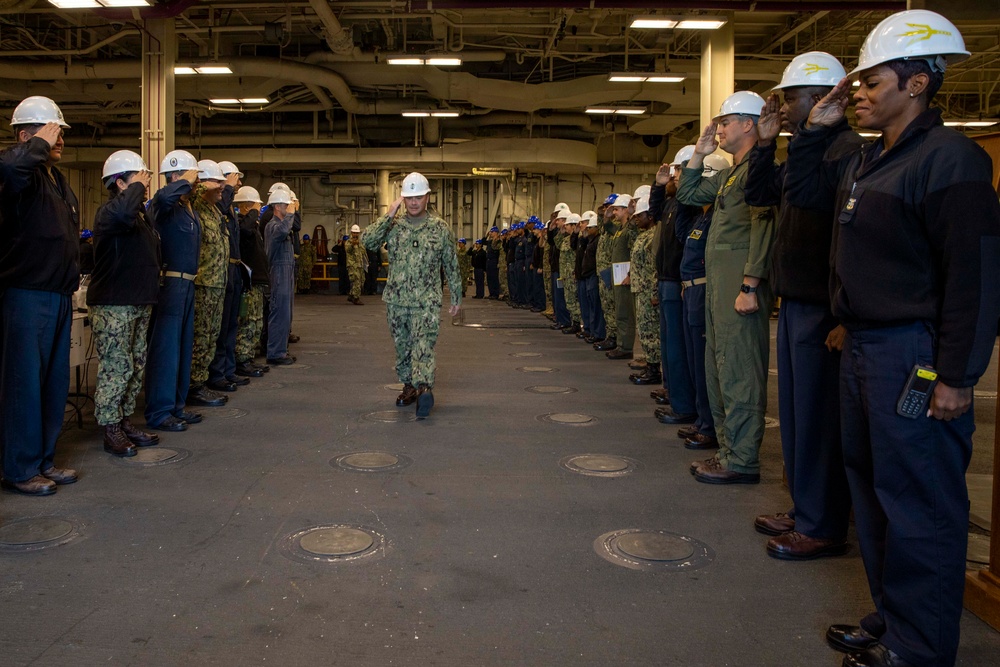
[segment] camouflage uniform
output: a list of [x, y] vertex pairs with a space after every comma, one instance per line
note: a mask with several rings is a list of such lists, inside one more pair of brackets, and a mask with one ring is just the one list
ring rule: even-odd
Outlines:
[[638, 336], [648, 363], [657, 365], [660, 361], [660, 334], [659, 307], [652, 305], [652, 299], [658, 295], [658, 286], [654, 254], [652, 246], [655, 230], [655, 226], [638, 234], [631, 253], [630, 276], [630, 284], [632, 295], [635, 300], [635, 314]]
[[360, 298], [365, 279], [364, 263], [367, 256], [364, 246], [359, 242], [355, 244], [353, 240], [349, 240], [345, 245], [347, 256], [347, 264], [350, 282], [350, 287], [349, 298], [356, 299]]
[[606, 326], [607, 338], [616, 340], [618, 335], [613, 285], [610, 279], [607, 287], [599, 272], [611, 269], [611, 251], [614, 235], [617, 231], [617, 225], [612, 222], [605, 222], [602, 227], [599, 239], [596, 259], [599, 278], [599, 293]]
[[251, 361], [255, 358], [263, 330], [264, 294], [263, 285], [252, 285], [245, 295], [247, 302], [247, 307], [245, 316], [239, 318], [239, 326], [237, 338], [236, 357], [237, 364], [243, 364]]
[[471, 273], [472, 269], [471, 260], [471, 255], [468, 254], [468, 249], [457, 248], [456, 251], [458, 258], [462, 290], [462, 296], [464, 297]]
[[99, 363], [94, 399], [96, 422], [102, 426], [117, 424], [134, 413], [137, 394], [142, 386], [147, 353], [147, 333], [153, 306], [105, 305], [91, 305], [89, 311]]
[[506, 253], [504, 248], [502, 239], [499, 238], [493, 241], [494, 249], [499, 253], [498, 268], [498, 275], [501, 287], [501, 292], [505, 298], [509, 296]]
[[300, 291], [306, 291], [311, 288], [311, 284], [313, 269], [317, 258], [315, 245], [310, 242], [302, 244], [297, 263], [297, 289]]
[[455, 239], [444, 220], [428, 211], [423, 218], [411, 219], [402, 206], [396, 219], [385, 215], [363, 231], [361, 242], [368, 249], [376, 250], [386, 243], [389, 257], [389, 271], [382, 299], [387, 305], [387, 317], [396, 352], [396, 370], [398, 378], [403, 383], [433, 387], [435, 368], [434, 347], [439, 331], [442, 300], [441, 269], [447, 278], [452, 306], [461, 304], [461, 287]]
[[580, 323], [581, 319], [580, 305], [577, 296], [577, 285], [575, 277], [575, 251], [571, 246], [571, 234], [560, 231], [561, 237], [557, 235], [557, 242], [560, 248], [559, 267], [560, 271], [559, 277], [563, 285], [565, 301], [573, 323]]
[[543, 278], [546, 301], [546, 305], [545, 314], [554, 314], [551, 278], [551, 272], [550, 261], [552, 249], [547, 237], [544, 247], [543, 258]]
[[[618, 285], [613, 287], [614, 295], [616, 325], [618, 346], [621, 351], [631, 353], [634, 345], [635, 329], [634, 301], [629, 285]], [[634, 223], [629, 221], [619, 230], [612, 235], [611, 246], [611, 258], [613, 263], [630, 262], [632, 248], [637, 235], [637, 229]]]
[[218, 207], [205, 201], [201, 195], [205, 188], [201, 183], [194, 188], [190, 202], [201, 222], [201, 246], [198, 271], [195, 281], [194, 334], [191, 371], [191, 383], [195, 386], [203, 384], [208, 380], [210, 364], [215, 353], [217, 339], [221, 326], [230, 253], [229, 234]]

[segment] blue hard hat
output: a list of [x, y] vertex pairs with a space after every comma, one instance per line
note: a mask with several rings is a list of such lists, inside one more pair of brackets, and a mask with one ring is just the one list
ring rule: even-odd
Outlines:
[[467, 242], [466, 238], [463, 237], [458, 239], [458, 243], [466, 244]]
[[89, 239], [93, 237], [93, 233], [92, 230], [88, 229], [84, 229], [81, 233], [80, 238], [83, 239]]
[[506, 229], [501, 230], [500, 233], [502, 235], [508, 234], [509, 230], [505, 228]]
[[617, 198], [618, 196], [619, 195], [612, 193], [614, 194], [609, 195], [604, 202], [604, 206], [609, 206], [613, 204]]
[[344, 235], [342, 238], [343, 241], [347, 241], [349, 238], [349, 236], [348, 235]]
[[542, 221], [540, 219], [537, 215], [531, 215], [528, 220], [529, 223], [536, 224]]
[[304, 234], [306, 235], [303, 235], [302, 240], [310, 240], [311, 238], [308, 234]]
[[498, 232], [500, 231], [497, 226], [492, 226], [489, 230], [489, 232]]
[[537, 230], [542, 230], [546, 229], [546, 227], [545, 223], [544, 223], [539, 220], [539, 221], [534, 224], [534, 229]]

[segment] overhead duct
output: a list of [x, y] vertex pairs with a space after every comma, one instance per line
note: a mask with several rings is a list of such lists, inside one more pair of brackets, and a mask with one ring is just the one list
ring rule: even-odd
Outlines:
[[372, 197], [375, 193], [375, 186], [359, 184], [348, 185], [327, 183], [320, 177], [310, 177], [308, 181], [310, 189], [317, 195], [327, 197], [340, 195]]
[[309, 0], [310, 5], [323, 25], [325, 41], [334, 53], [345, 55], [360, 56], [361, 50], [354, 45], [350, 31], [343, 28], [330, 6], [326, 0]]

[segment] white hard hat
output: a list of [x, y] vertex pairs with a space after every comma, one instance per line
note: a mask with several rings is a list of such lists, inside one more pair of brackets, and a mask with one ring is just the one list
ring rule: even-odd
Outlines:
[[199, 168], [196, 158], [189, 152], [182, 150], [175, 150], [168, 153], [162, 160], [160, 166], [160, 174], [178, 171], [187, 171]]
[[632, 197], [626, 194], [622, 194], [617, 196], [616, 200], [610, 205], [613, 207], [628, 207], [632, 200]]
[[636, 215], [644, 212], [648, 212], [649, 208], [649, 196], [643, 196], [637, 200], [634, 215]]
[[130, 150], [120, 150], [115, 152], [105, 161], [102, 174], [102, 178], [106, 178], [129, 172], [147, 172], [148, 170], [146, 163], [140, 155]]
[[281, 204], [291, 204], [292, 202], [291, 196], [289, 190], [278, 188], [269, 194], [268, 205]]
[[289, 186], [282, 182], [276, 182], [269, 187], [268, 194], [270, 195], [277, 189], [283, 189], [287, 191], [291, 191], [290, 190]]
[[754, 92], [750, 91], [740, 91], [731, 95], [722, 103], [720, 111], [713, 119], [714, 121], [726, 115], [737, 114], [760, 116], [766, 101], [761, 96]]
[[562, 211], [569, 211], [569, 206], [563, 202], [559, 202], [555, 207], [552, 212], [555, 213]]
[[259, 193], [256, 189], [250, 186], [243, 186], [237, 191], [233, 201], [238, 203], [247, 202], [262, 203]]
[[932, 68], [943, 73], [947, 64], [954, 64], [969, 58], [970, 54], [958, 29], [947, 19], [933, 11], [925, 10], [907, 10], [892, 15], [880, 22], [866, 38], [862, 45], [858, 65], [849, 75], [854, 76], [862, 71], [895, 59], [926, 59]]
[[555, 219], [564, 219], [572, 212], [567, 205], [563, 208], [558, 208], [552, 212], [556, 215]]
[[711, 176], [718, 172], [729, 168], [731, 165], [728, 158], [722, 155], [715, 153], [705, 156], [703, 163], [703, 177]]
[[227, 161], [220, 161], [218, 164], [220, 168], [223, 175], [226, 176], [235, 173], [242, 178], [244, 175], [237, 167], [233, 162]]
[[351, 226], [350, 231], [352, 233], [360, 233], [361, 231], [360, 226], [356, 224], [355, 224]]
[[65, 122], [62, 112], [56, 103], [48, 97], [40, 96], [30, 96], [22, 101], [15, 109], [12, 115], [11, 126], [42, 124], [55, 122], [65, 129], [71, 127]]
[[846, 71], [838, 59], [828, 53], [819, 51], [812, 51], [800, 55], [794, 58], [784, 70], [781, 81], [774, 89], [778, 90], [792, 87], [811, 86], [833, 87], [846, 76]]
[[694, 156], [695, 145], [686, 145], [677, 151], [673, 160], [670, 164], [673, 166], [680, 165], [690, 160]]
[[428, 180], [421, 174], [416, 172], [412, 172], [403, 179], [402, 186], [402, 196], [407, 197], [413, 197], [425, 195], [431, 191]]
[[581, 216], [577, 214], [573, 213], [567, 213], [566, 220], [565, 224], [569, 225], [573, 225], [581, 223]]
[[291, 196], [292, 202], [297, 202], [299, 201], [295, 192], [290, 190], [289, 191]]
[[588, 210], [581, 214], [581, 220], [587, 220], [587, 227], [598, 227], [598, 217], [596, 212], [592, 210]]
[[199, 170], [198, 178], [201, 180], [211, 180], [224, 181], [225, 178], [220, 168], [219, 164], [212, 160], [205, 159], [199, 161], [197, 165]]
[[651, 191], [651, 185], [640, 185], [635, 191], [632, 196], [632, 199], [638, 199], [644, 196], [648, 196]]

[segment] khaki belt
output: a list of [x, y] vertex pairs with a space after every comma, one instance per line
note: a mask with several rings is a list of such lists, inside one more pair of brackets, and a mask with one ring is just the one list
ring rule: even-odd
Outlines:
[[681, 281], [682, 287], [689, 288], [698, 285], [702, 285], [707, 283], [707, 277], [702, 277], [687, 281]]
[[237, 259], [232, 259], [232, 258], [228, 260], [230, 264], [240, 264], [241, 262], [241, 260]]
[[171, 271], [164, 271], [162, 274], [163, 277], [174, 278], [180, 278], [185, 280], [194, 281], [197, 275], [191, 274], [181, 272]]

